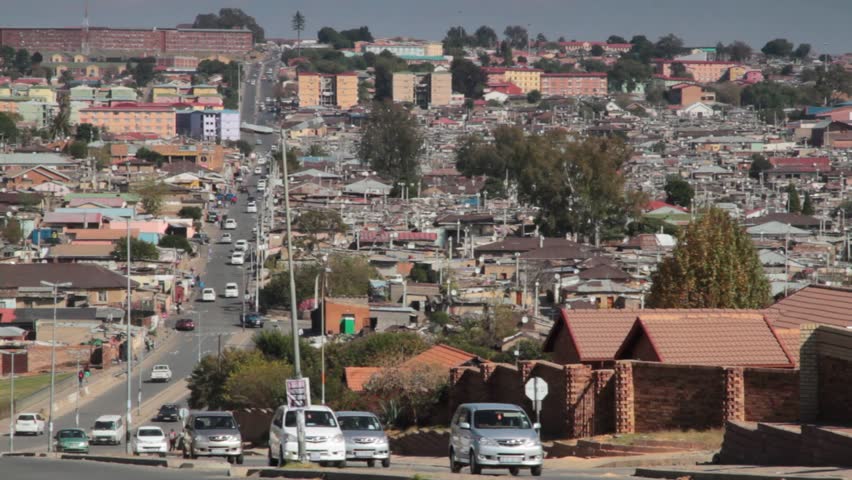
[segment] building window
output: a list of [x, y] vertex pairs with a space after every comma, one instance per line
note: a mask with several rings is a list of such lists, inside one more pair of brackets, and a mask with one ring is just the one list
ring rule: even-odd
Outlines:
[[98, 296], [98, 302], [101, 303], [106, 303], [107, 301], [107, 292], [105, 291], [99, 291], [97, 292]]

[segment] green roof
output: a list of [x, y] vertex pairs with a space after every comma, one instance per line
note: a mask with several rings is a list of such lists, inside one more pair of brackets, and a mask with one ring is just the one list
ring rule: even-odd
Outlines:
[[64, 200], [67, 201], [78, 198], [112, 198], [119, 197], [128, 202], [138, 202], [140, 199], [140, 195], [133, 193], [72, 193], [65, 195]]

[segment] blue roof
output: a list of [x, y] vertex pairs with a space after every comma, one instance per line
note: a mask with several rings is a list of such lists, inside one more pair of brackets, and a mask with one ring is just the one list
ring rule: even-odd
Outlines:
[[67, 208], [58, 208], [53, 211], [56, 213], [78, 213], [76, 214], [101, 213], [104, 217], [115, 218], [135, 218], [135, 209], [131, 208]]

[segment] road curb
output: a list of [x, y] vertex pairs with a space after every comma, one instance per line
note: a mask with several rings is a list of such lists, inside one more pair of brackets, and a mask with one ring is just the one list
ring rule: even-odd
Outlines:
[[164, 458], [129, 457], [119, 457], [99, 456], [81, 455], [63, 454], [58, 457], [62, 460], [84, 460], [107, 463], [111, 463], [146, 466], [168, 467], [168, 460]]
[[237, 477], [276, 478], [291, 478], [295, 479], [318, 478], [326, 480], [409, 480], [412, 478], [412, 474], [385, 473], [363, 472], [347, 471], [344, 469], [337, 470], [316, 468], [318, 469], [282, 469], [232, 466], [230, 470], [230, 477]]
[[711, 463], [715, 452], [697, 452], [695, 453], [683, 453], [640, 455], [630, 457], [620, 457], [611, 461], [605, 461], [595, 466], [595, 468], [633, 468], [667, 466], [691, 466], [704, 463]]
[[842, 477], [830, 476], [802, 476], [790, 475], [780, 472], [773, 474], [753, 474], [729, 472], [719, 472], [682, 469], [668, 469], [638, 468], [634, 475], [639, 477], [663, 479], [673, 479], [687, 477], [697, 480], [808, 480], [846, 480]]

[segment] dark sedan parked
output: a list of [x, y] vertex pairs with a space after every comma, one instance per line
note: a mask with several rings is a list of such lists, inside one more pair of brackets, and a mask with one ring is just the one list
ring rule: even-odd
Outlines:
[[195, 328], [195, 322], [191, 319], [178, 319], [175, 325], [175, 329], [179, 331], [193, 331]]
[[174, 404], [165, 404], [160, 407], [155, 420], [162, 422], [176, 422], [180, 420], [179, 415], [180, 411], [178, 406]]
[[242, 325], [249, 328], [263, 328], [263, 317], [259, 314], [255, 313], [252, 313], [245, 315]]

